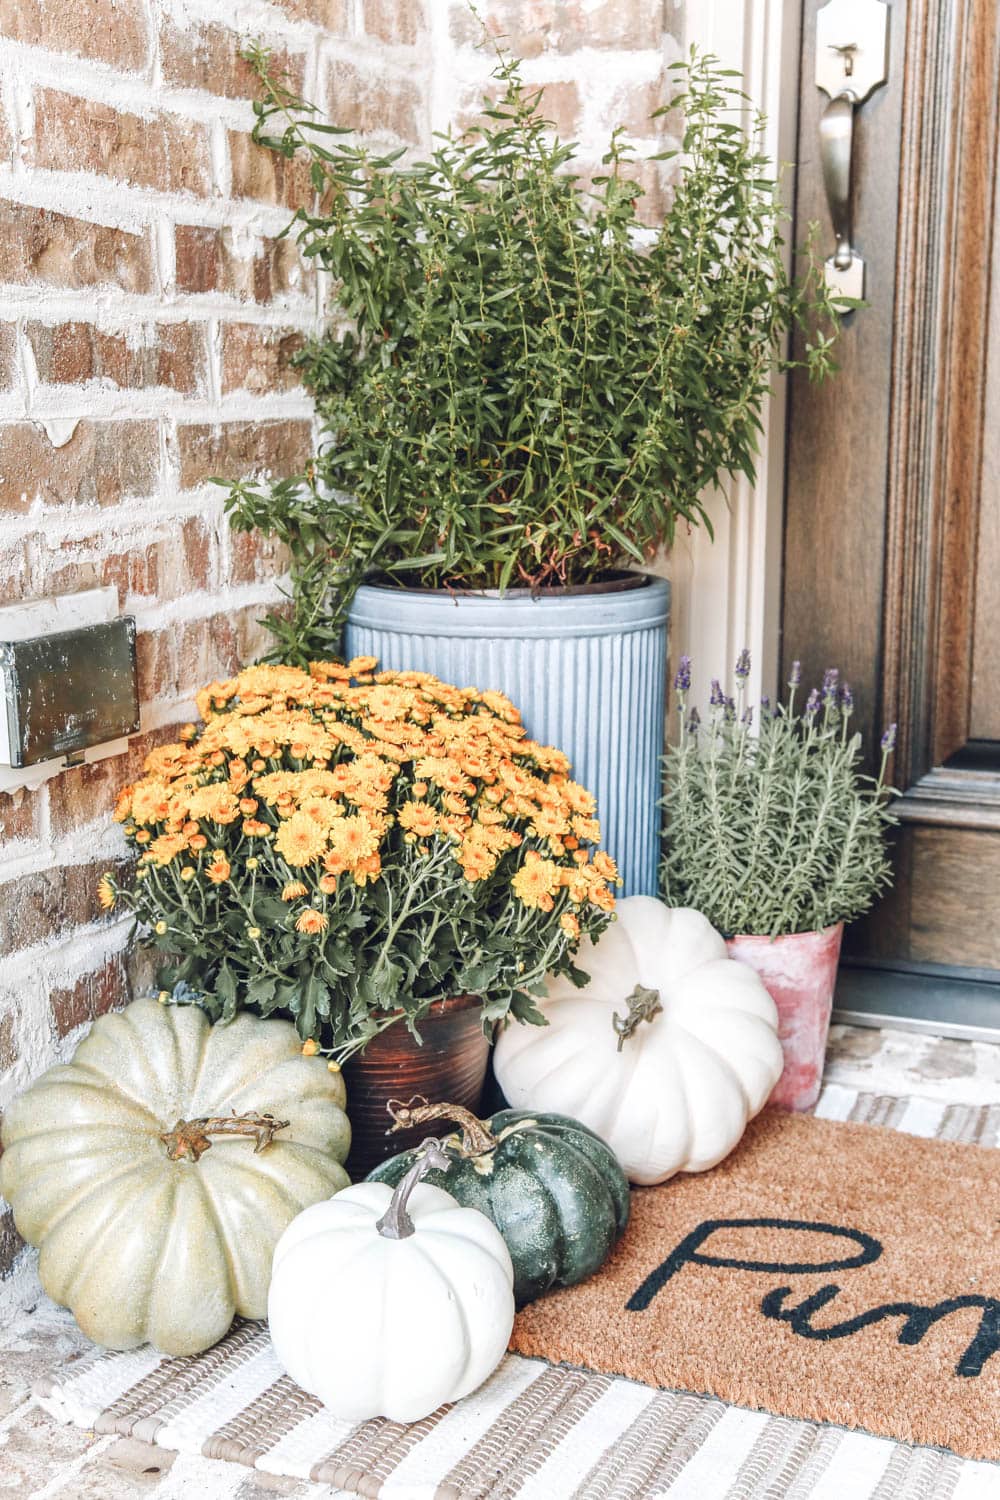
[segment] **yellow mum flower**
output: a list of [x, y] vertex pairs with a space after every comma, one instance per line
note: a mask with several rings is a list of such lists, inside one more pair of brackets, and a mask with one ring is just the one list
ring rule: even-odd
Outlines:
[[308, 894], [308, 887], [301, 881], [292, 881], [285, 884], [281, 892], [281, 899], [286, 902], [290, 902]]
[[295, 924], [297, 932], [312, 935], [316, 935], [325, 931], [328, 926], [328, 919], [325, 914], [313, 908], [307, 908], [302, 911]]
[[218, 885], [228, 881], [231, 871], [231, 867], [228, 860], [217, 852], [212, 861], [207, 867], [205, 873], [208, 880], [212, 883]]
[[164, 866], [170, 863], [176, 855], [187, 849], [188, 839], [181, 834], [168, 834], [164, 833], [150, 843], [148, 852], [153, 863], [160, 867]]
[[429, 837], [437, 830], [438, 822], [437, 814], [428, 803], [420, 801], [408, 801], [403, 804], [399, 811], [398, 818], [399, 825], [406, 830], [421, 837]]
[[97, 900], [103, 910], [110, 911], [115, 906], [117, 897], [113, 881], [108, 873], [101, 877], [97, 887]]
[[553, 897], [560, 884], [560, 869], [553, 861], [541, 858], [535, 851], [528, 851], [524, 865], [517, 871], [512, 882], [512, 887], [519, 900], [528, 907], [549, 911], [553, 910]]
[[345, 817], [338, 821], [330, 830], [329, 836], [332, 851], [342, 857], [349, 866], [354, 866], [377, 852], [379, 844], [378, 836], [369, 820], [363, 815]]
[[581, 930], [579, 922], [574, 914], [567, 912], [563, 912], [559, 919], [559, 924], [564, 933], [572, 940], [579, 939]]
[[274, 842], [275, 849], [290, 866], [299, 867], [312, 863], [322, 855], [326, 847], [326, 835], [324, 829], [305, 813], [297, 812], [281, 824]]

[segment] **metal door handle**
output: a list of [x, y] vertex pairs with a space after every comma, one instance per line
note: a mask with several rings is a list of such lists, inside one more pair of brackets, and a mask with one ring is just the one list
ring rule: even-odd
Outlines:
[[820, 122], [820, 148], [823, 179], [836, 241], [836, 248], [832, 260], [834, 269], [846, 272], [851, 267], [853, 256], [851, 241], [851, 190], [854, 110], [856, 101], [853, 92], [845, 91], [830, 101], [823, 112]]
[[836, 242], [834, 254], [825, 263], [826, 279], [831, 291], [856, 300], [864, 296], [864, 262], [852, 245], [852, 164], [855, 109], [888, 77], [888, 8], [883, 0], [830, 0], [817, 12], [816, 53], [816, 85], [829, 96], [819, 124], [822, 175]]

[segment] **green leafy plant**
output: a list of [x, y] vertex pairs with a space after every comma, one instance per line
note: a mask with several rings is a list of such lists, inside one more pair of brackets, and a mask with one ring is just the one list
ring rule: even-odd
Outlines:
[[230, 1020], [242, 1009], [292, 1017], [301, 1035], [344, 1059], [399, 1018], [413, 1029], [435, 999], [466, 994], [481, 996], [484, 1028], [501, 1016], [542, 1023], [535, 1001], [550, 971], [585, 980], [571, 960], [583, 935], [596, 938], [609, 922], [619, 877], [613, 860], [601, 850], [593, 796], [570, 778], [566, 756], [527, 738], [516, 709], [499, 693], [457, 689], [421, 673], [375, 673], [372, 657], [346, 664], [314, 662], [309, 672], [290, 666], [253, 666], [197, 695], [204, 727], [187, 726], [179, 742], [152, 750], [141, 779], [121, 791], [115, 815], [140, 855], [132, 883], [121, 886], [105, 875], [98, 896], [106, 910], [120, 903], [134, 913], [148, 940], [169, 958], [159, 977], [178, 1000], [199, 1003], [214, 1020]]
[[426, 161], [406, 162], [401, 151], [374, 154], [295, 95], [261, 47], [245, 53], [261, 80], [254, 140], [283, 156], [309, 158], [316, 203], [291, 221], [303, 253], [333, 277], [332, 303], [346, 323], [305, 347], [297, 361], [323, 424], [321, 447], [307, 473], [269, 486], [231, 484], [227, 503], [234, 526], [260, 529], [289, 545], [292, 559], [293, 613], [270, 619], [284, 659], [300, 661], [339, 650], [342, 624], [354, 590], [365, 577], [406, 586], [482, 589], [573, 584], [649, 559], [684, 524], [709, 526], [702, 493], [724, 475], [753, 474], [761, 408], [784, 336], [794, 324], [813, 323], [804, 360], [815, 377], [832, 368], [832, 335], [819, 327], [838, 315], [810, 253], [802, 282], [791, 283], [783, 267], [778, 186], [759, 147], [760, 118], [742, 128], [747, 100], [715, 59], [695, 53], [675, 67], [679, 92], [657, 115], [675, 109], [684, 126], [681, 157], [671, 207], [655, 233], [642, 226], [639, 205], [643, 192], [621, 129], [612, 133], [602, 172], [589, 184], [571, 171], [574, 147], [557, 139], [514, 60], [501, 56], [494, 73], [501, 98], [485, 108], [483, 122], [459, 137], [443, 135]]
[[885, 828], [896, 821], [888, 807], [893, 793], [885, 783], [886, 763], [895, 741], [895, 724], [882, 736], [880, 773], [873, 779], [860, 773], [861, 735], [850, 731], [853, 697], [835, 669], [826, 672], [822, 690], [812, 690], [800, 712], [794, 704], [801, 683], [799, 663], [793, 663], [787, 702], [774, 705], [762, 699], [756, 732], [744, 699], [751, 658], [745, 650], [737, 661], [735, 696], [725, 696], [718, 681], [712, 682], [708, 721], [702, 724], [696, 708], [688, 709], [691, 681], [690, 661], [683, 657], [674, 683], [680, 721], [679, 739], [666, 754], [665, 853], [661, 871], [663, 895], [670, 904], [698, 908], [724, 935], [749, 934], [776, 936], [819, 929], [861, 916], [891, 882], [891, 867], [885, 848]]

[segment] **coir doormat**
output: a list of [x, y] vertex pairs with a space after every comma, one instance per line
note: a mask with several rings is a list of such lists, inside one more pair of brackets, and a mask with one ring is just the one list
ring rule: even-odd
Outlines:
[[970, 1458], [1000, 1460], [1000, 1167], [995, 1151], [901, 1134], [894, 1130], [770, 1111], [753, 1123], [737, 1152], [714, 1171], [634, 1192], [631, 1225], [605, 1270], [586, 1284], [548, 1296], [518, 1315], [512, 1349], [670, 1389], [706, 1393], [743, 1407], [855, 1428], [911, 1443], [943, 1446]]

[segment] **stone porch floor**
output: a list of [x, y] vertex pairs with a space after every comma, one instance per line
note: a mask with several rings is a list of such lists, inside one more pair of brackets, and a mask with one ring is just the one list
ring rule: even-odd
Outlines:
[[[157, 1500], [270, 1500], [275, 1494], [332, 1499], [342, 1493], [327, 1486], [251, 1473], [237, 1465], [172, 1453], [131, 1439], [103, 1437], [54, 1422], [34, 1402], [30, 1393], [36, 1379], [91, 1347], [68, 1314], [44, 1297], [27, 1267], [19, 1276], [33, 1305], [0, 1334], [0, 1492], [26, 1500], [122, 1500], [126, 1497], [153, 1497]], [[825, 1081], [881, 1094], [914, 1095], [972, 1105], [1000, 1102], [1000, 1045], [948, 1040], [905, 1032], [839, 1026], [831, 1031]]]

